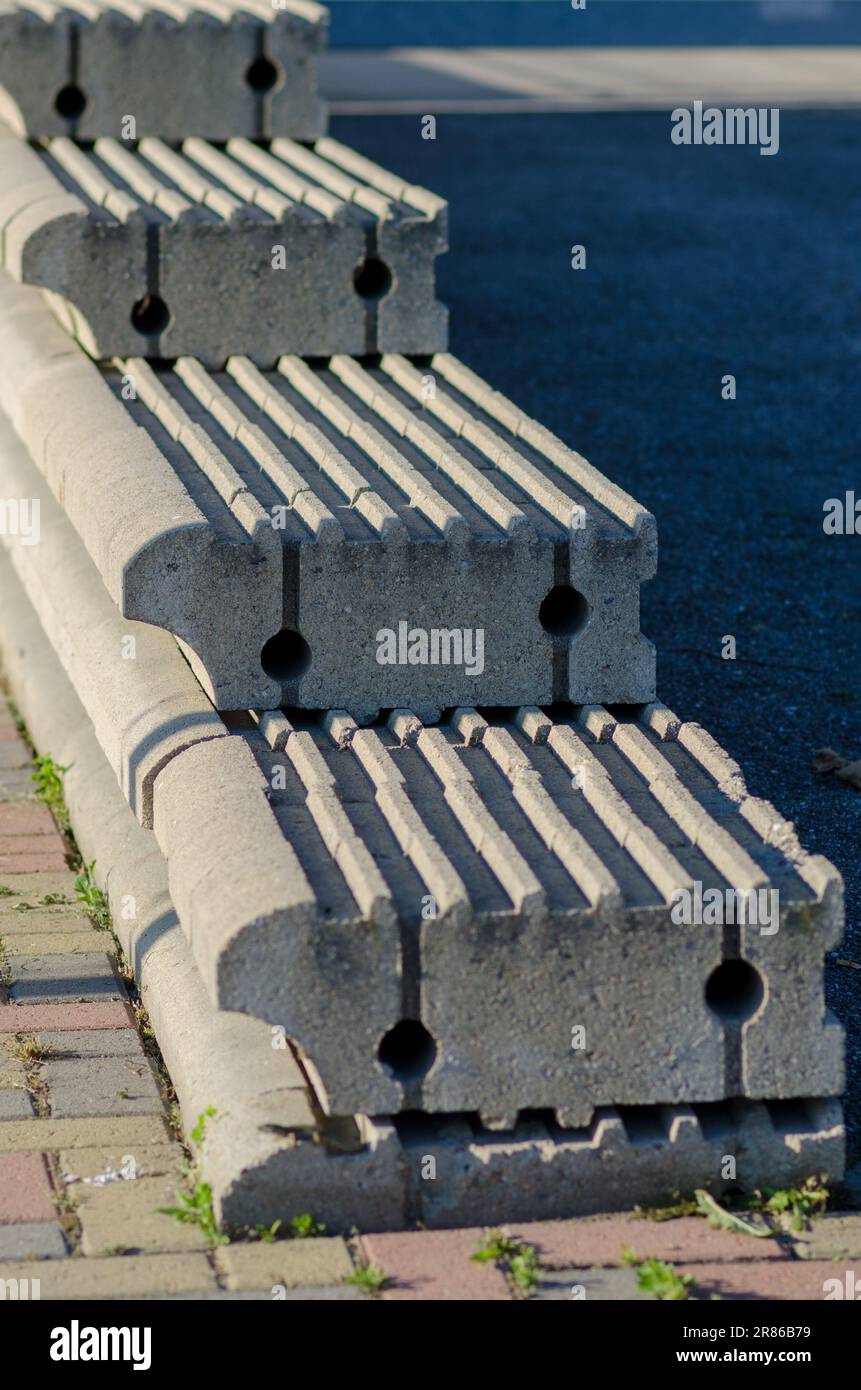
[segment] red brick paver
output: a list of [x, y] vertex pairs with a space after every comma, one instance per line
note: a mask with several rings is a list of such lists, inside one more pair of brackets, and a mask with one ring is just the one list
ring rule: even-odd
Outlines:
[[60, 843], [60, 837], [50, 812], [45, 805], [22, 803], [0, 803], [0, 840], [8, 836], [17, 836], [52, 835]]
[[45, 1030], [73, 1030], [131, 1028], [137, 1027], [134, 1014], [130, 1006], [122, 1000], [74, 1004], [5, 1005], [0, 1007], [0, 1033], [35, 1033]]
[[642, 1258], [656, 1258], [674, 1263], [685, 1261], [705, 1262], [751, 1260], [786, 1260], [789, 1254], [773, 1239], [750, 1237], [711, 1227], [704, 1218], [690, 1217], [658, 1222], [629, 1215], [619, 1215], [570, 1221], [552, 1221], [517, 1224], [512, 1227], [513, 1234], [536, 1247], [542, 1266], [561, 1268], [583, 1268], [620, 1265], [622, 1248], [631, 1248]]
[[708, 1297], [712, 1292], [730, 1300], [792, 1300], [821, 1301], [825, 1299], [825, 1281], [837, 1279], [845, 1287], [847, 1269], [854, 1271], [854, 1289], [861, 1292], [861, 1262], [849, 1263], [830, 1261], [785, 1261], [774, 1261], [677, 1265], [677, 1273], [689, 1273], [695, 1281], [697, 1297]]
[[51, 1221], [55, 1215], [48, 1172], [43, 1155], [36, 1153], [0, 1154], [0, 1224]]
[[392, 1286], [384, 1291], [382, 1297], [388, 1300], [439, 1300], [452, 1301], [505, 1300], [511, 1297], [504, 1276], [492, 1263], [475, 1263], [470, 1258], [482, 1241], [483, 1233], [479, 1228], [458, 1230], [365, 1235], [360, 1238], [363, 1251], [370, 1262], [379, 1266], [392, 1282]]

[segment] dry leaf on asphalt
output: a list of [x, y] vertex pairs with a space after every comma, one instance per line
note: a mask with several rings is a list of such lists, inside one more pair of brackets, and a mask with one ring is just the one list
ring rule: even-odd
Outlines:
[[842, 781], [861, 791], [861, 760], [849, 761], [830, 748], [822, 748], [814, 752], [812, 762], [813, 770], [821, 774], [833, 773]]

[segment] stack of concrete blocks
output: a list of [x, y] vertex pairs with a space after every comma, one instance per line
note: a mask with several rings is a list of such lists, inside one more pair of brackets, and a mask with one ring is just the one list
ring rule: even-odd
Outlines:
[[[98, 862], [111, 903], [135, 897], [136, 925], [117, 925], [143, 986], [188, 1117], [223, 1097], [205, 1162], [223, 1218], [248, 1225], [309, 1209], [332, 1223], [388, 1227], [561, 1215], [657, 1199], [674, 1189], [720, 1183], [730, 1153], [742, 1188], [843, 1169], [842, 1032], [823, 1004], [822, 960], [843, 930], [842, 882], [770, 804], [750, 796], [739, 768], [701, 727], [678, 719], [656, 699], [654, 647], [639, 631], [639, 590], [657, 566], [654, 517], [450, 354], [432, 268], [447, 239], [445, 204], [326, 137], [309, 58], [322, 42], [324, 13], [311, 3], [195, 5], [36, 0], [0, 7], [0, 112], [0, 496], [40, 499], [40, 544], [6, 532], [0, 634], [18, 697], [38, 739], [75, 766], [66, 786], [83, 849]], [[709, 894], [748, 910], [679, 923], [677, 909]], [[154, 102], [146, 73], [182, 72]], [[438, 1157], [439, 1182], [419, 1181], [426, 1155]]]

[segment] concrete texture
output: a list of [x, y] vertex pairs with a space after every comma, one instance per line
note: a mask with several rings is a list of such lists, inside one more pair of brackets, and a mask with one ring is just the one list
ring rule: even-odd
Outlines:
[[654, 696], [654, 648], [639, 630], [639, 586], [655, 573], [657, 545], [654, 518], [575, 453], [446, 353], [435, 356], [426, 370], [397, 355], [384, 355], [378, 367], [337, 355], [324, 367], [282, 357], [277, 371], [261, 373], [244, 357], [231, 357], [224, 372], [208, 373], [196, 359], [181, 359], [169, 370], [133, 358], [102, 374], [63, 333], [35, 293], [6, 279], [0, 280], [0, 402], [64, 508], [123, 615], [174, 631], [208, 695], [218, 708], [345, 707], [359, 718], [404, 705], [426, 712], [461, 703], [647, 701]]
[[[365, 1229], [394, 1230], [413, 1220], [440, 1225], [558, 1216], [660, 1200], [676, 1189], [706, 1181], [718, 1184], [724, 1155], [736, 1154], [739, 1187], [795, 1181], [812, 1172], [842, 1173], [843, 1131], [838, 1102], [809, 1100], [790, 1105], [737, 1101], [732, 1104], [599, 1110], [587, 1130], [565, 1133], [549, 1120], [524, 1117], [513, 1134], [494, 1134], [466, 1117], [404, 1117], [396, 1122], [355, 1116], [333, 1121], [322, 1114], [313, 1068], [299, 1067], [283, 1037], [259, 1021], [215, 1010], [208, 1000], [169, 900], [165, 864], [149, 832], [141, 830], [122, 803], [119, 792], [23, 593], [0, 558], [9, 599], [0, 616], [5, 665], [36, 741], [49, 734], [73, 765], [66, 777], [67, 794], [83, 854], [95, 858], [124, 950], [131, 961], [177, 1093], [187, 1129], [210, 1104], [217, 1108], [201, 1156], [203, 1177], [212, 1183], [217, 1212], [225, 1224], [240, 1226], [285, 1218], [309, 1210], [333, 1232], [359, 1224]], [[163, 1131], [131, 1134], [128, 1126], [158, 1123], [142, 1116], [139, 1120], [41, 1121], [40, 1145], [71, 1149], [66, 1161], [93, 1143], [119, 1146], [120, 1153], [163, 1137]], [[677, 734], [686, 727], [654, 710], [649, 719]], [[444, 1184], [429, 1176], [428, 1155], [447, 1176]], [[398, 727], [416, 729], [415, 721], [398, 719]], [[421, 859], [428, 847], [417, 843], [413, 852]]]
[[198, 685], [169, 634], [142, 623], [125, 621], [118, 613], [75, 532], [5, 420], [0, 420], [0, 491], [4, 497], [40, 498], [40, 541], [35, 545], [20, 544], [20, 536], [4, 534], [2, 540], [18, 573], [26, 577], [26, 587], [59, 656], [89, 712], [99, 741], [132, 807], [145, 824], [152, 821], [151, 797], [154, 774], [174, 755], [197, 740], [222, 737], [225, 728]]
[[[416, 117], [337, 119], [332, 133], [368, 156], [437, 190], [457, 212], [456, 252], [440, 264], [440, 292], [451, 311], [452, 351], [560, 436], [573, 439], [591, 461], [655, 510], [661, 534], [661, 566], [643, 594], [643, 630], [660, 640], [659, 686], [664, 701], [704, 725], [743, 765], [749, 785], [796, 823], [802, 842], [837, 864], [846, 880], [847, 937], [825, 965], [826, 999], [847, 1030], [847, 1125], [857, 1162], [861, 1153], [861, 976], [842, 961], [861, 962], [861, 796], [810, 768], [812, 750], [827, 745], [855, 758], [861, 745], [857, 536], [823, 534], [823, 502], [857, 487], [856, 421], [861, 410], [857, 323], [850, 288], [856, 281], [857, 210], [846, 189], [855, 187], [859, 120], [857, 111], [783, 111], [779, 157], [762, 159], [755, 149], [680, 149], [669, 142], [667, 113], [444, 117], [416, 163]], [[592, 6], [567, 18], [614, 22], [622, 4]], [[729, 7], [695, 4], [689, 9], [724, 31]], [[565, 253], [575, 240], [589, 247], [589, 269], [575, 274]], [[719, 383], [726, 372], [737, 377], [738, 400], [723, 401]], [[647, 23], [657, 7], [633, 4], [619, 27], [630, 26], [632, 9]], [[737, 660], [721, 658], [722, 634], [737, 638]], [[663, 5], [664, 25], [676, 27], [679, 3]], [[841, 20], [858, 7], [835, 4], [830, 18]], [[799, 86], [811, 68], [797, 51]], [[783, 43], [787, 25], [774, 26], [770, 43]], [[817, 275], [810, 276], [810, 246], [817, 246]], [[833, 65], [857, 62], [846, 48]], [[820, 364], [813, 387], [809, 364]]]
[[[260, 650], [282, 623], [282, 546], [269, 517], [229, 464], [188, 421], [188, 468], [175, 471], [166, 455], [133, 421], [92, 363], [52, 317], [37, 291], [18, 287], [6, 275], [0, 276], [0, 402], [83, 542], [123, 620], [109, 603], [83, 623], [93, 643], [111, 614], [116, 642], [111, 656], [117, 661], [122, 635], [134, 635], [138, 659], [123, 661], [128, 682], [143, 665], [154, 684], [166, 669], [181, 670], [165, 653], [174, 646], [156, 631], [128, 625], [128, 619], [163, 626], [201, 652], [201, 660], [188, 653], [196, 668], [214, 663], [219, 648], [232, 654], [227, 673], [238, 670], [241, 674], [208, 690], [229, 708], [242, 707], [253, 689], [263, 701], [277, 699], [281, 688], [260, 668]], [[21, 480], [17, 494], [6, 481], [6, 496], [38, 497], [39, 483]], [[100, 735], [111, 739], [122, 726], [122, 715], [115, 710]], [[35, 562], [42, 545], [20, 547], [19, 563]], [[4, 467], [11, 463], [14, 435], [3, 430]], [[187, 671], [181, 680], [195, 695], [201, 713], [206, 703]], [[47, 498], [41, 514], [61, 515]], [[215, 499], [216, 523], [201, 510], [201, 503], [212, 512]], [[190, 707], [177, 727], [189, 722]], [[91, 700], [83, 701], [95, 718]]]
[[283, 353], [320, 355], [390, 351], [428, 354], [447, 347], [447, 312], [435, 295], [435, 260], [447, 247], [447, 207], [442, 199], [383, 170], [335, 141], [324, 138], [311, 147], [281, 138], [264, 147], [243, 138], [231, 138], [223, 149], [195, 136], [174, 147], [150, 137], [131, 147], [121, 140], [102, 138], [86, 149], [64, 137], [30, 146], [0, 127], [0, 244], [3, 266], [17, 281], [50, 290], [59, 318], [94, 358], [195, 356], [208, 366], [221, 367], [231, 354], [247, 354], [258, 366], [271, 367]]
[[244, 0], [217, 6], [177, 0], [168, 5], [142, 0], [133, 5], [109, 0], [87, 0], [82, 4], [28, 4], [5, 0], [0, 13], [0, 112], [18, 131], [36, 137], [67, 135], [83, 140], [125, 133], [130, 115], [134, 121], [133, 139], [152, 135], [174, 140], [192, 134], [220, 141], [239, 134], [255, 139], [277, 134], [308, 141], [323, 132], [325, 111], [316, 94], [315, 58], [326, 40], [327, 14], [322, 6], [303, 0], [280, 0], [277, 9], [265, 0]]
[[[821, 961], [843, 932], [841, 880], [830, 864], [803, 851], [792, 828], [772, 806], [750, 797], [739, 770], [702, 730], [653, 705], [616, 719], [601, 707], [583, 707], [573, 719], [553, 721], [533, 706], [505, 722], [460, 709], [442, 727], [426, 728], [405, 712], [394, 712], [387, 726], [362, 729], [334, 711], [321, 726], [294, 716], [275, 753], [248, 720], [228, 721], [235, 738], [199, 747], [174, 760], [156, 784], [156, 832], [169, 863], [173, 897], [213, 1001], [281, 1025], [314, 1064], [331, 1114], [479, 1111], [489, 1125], [511, 1129], [521, 1108], [554, 1108], [565, 1126], [582, 1127], [599, 1105], [830, 1095], [843, 1089], [842, 1034], [822, 1001]], [[678, 925], [671, 914], [677, 892], [777, 893], [773, 930], [728, 920]]]
[[[600, 706], [583, 706], [574, 722], [553, 723], [535, 707], [522, 708], [515, 722], [490, 727], [473, 709], [458, 710], [447, 728], [426, 729], [407, 711], [393, 714], [390, 729], [358, 730], [346, 714], [272, 737], [285, 751], [273, 752], [248, 716], [229, 725], [234, 735], [172, 749], [152, 787], [152, 824], [168, 865], [171, 895], [212, 1001], [282, 1027], [312, 1063], [325, 1109], [331, 1114], [478, 1111], [491, 1126], [511, 1129], [521, 1108], [553, 1108], [564, 1125], [582, 1127], [600, 1105], [836, 1094], [842, 1089], [841, 1031], [825, 1013], [820, 986], [821, 960], [843, 929], [839, 875], [804, 852], [776, 810], [749, 797], [738, 769], [704, 733], [652, 705], [617, 722]], [[679, 927], [670, 920], [673, 893], [699, 882], [704, 889], [778, 892], [781, 928], [772, 934], [717, 923]], [[654, 1048], [670, 1013], [675, 1019], [672, 1044]], [[43, 544], [12, 549], [12, 558], [46, 553]], [[630, 980], [650, 981], [633, 1010]], [[55, 562], [50, 571], [68, 593], [68, 582]], [[105, 671], [101, 699], [112, 693]]]

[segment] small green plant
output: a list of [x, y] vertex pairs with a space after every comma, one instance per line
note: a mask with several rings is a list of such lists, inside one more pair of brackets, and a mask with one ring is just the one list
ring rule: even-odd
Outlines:
[[0, 884], [0, 897], [14, 896], [15, 894], [13, 889], [4, 884]]
[[703, 1188], [695, 1191], [696, 1202], [700, 1212], [707, 1217], [711, 1226], [758, 1238], [770, 1237], [773, 1233], [769, 1226], [755, 1223], [744, 1217], [727, 1210], [719, 1204], [715, 1198]]
[[387, 1277], [379, 1267], [372, 1264], [360, 1263], [346, 1279], [346, 1283], [360, 1288], [366, 1291], [374, 1293], [381, 1291], [387, 1285]]
[[191, 1132], [191, 1139], [195, 1146], [200, 1147], [203, 1145], [206, 1135], [206, 1123], [208, 1118], [216, 1117], [217, 1111], [215, 1107], [210, 1106], [203, 1112], [199, 1115], [197, 1123]]
[[229, 1236], [219, 1228], [213, 1211], [211, 1186], [207, 1183], [197, 1182], [191, 1193], [177, 1192], [176, 1196], [178, 1205], [174, 1207], [158, 1208], [159, 1212], [172, 1217], [181, 1224], [197, 1225], [205, 1237], [212, 1245], [223, 1245], [229, 1243]]
[[320, 1223], [309, 1213], [303, 1213], [291, 1219], [290, 1226], [292, 1236], [299, 1239], [319, 1236], [325, 1232], [325, 1225]]
[[689, 1274], [679, 1275], [671, 1263], [652, 1258], [642, 1259], [628, 1246], [621, 1251], [623, 1264], [635, 1268], [639, 1288], [652, 1297], [661, 1301], [682, 1301], [689, 1298], [693, 1279]]
[[539, 1264], [535, 1247], [514, 1239], [502, 1231], [494, 1229], [487, 1232], [484, 1242], [471, 1257], [472, 1261], [481, 1262], [494, 1261], [520, 1291], [531, 1292], [537, 1283]]
[[72, 900], [66, 897], [66, 895], [61, 893], [49, 893], [44, 895], [39, 899], [40, 905], [46, 906], [59, 905], [70, 905]]
[[826, 1210], [830, 1197], [830, 1193], [824, 1176], [810, 1176], [799, 1188], [779, 1189], [766, 1188], [756, 1192], [748, 1200], [748, 1210], [756, 1210], [782, 1218], [786, 1217], [793, 1230], [802, 1231], [808, 1226], [810, 1217]]
[[85, 908], [97, 929], [104, 930], [109, 929], [111, 921], [110, 912], [107, 898], [100, 888], [96, 885], [93, 874], [96, 861], [94, 859], [89, 865], [85, 864], [75, 879], [74, 884], [77, 899]]
[[634, 1215], [638, 1218], [658, 1222], [662, 1222], [701, 1214], [701, 1209], [696, 1199], [674, 1194], [675, 1201], [666, 1205], [653, 1207], [643, 1206], [634, 1207]]
[[34, 761], [35, 770], [31, 779], [36, 785], [35, 797], [50, 809], [62, 830], [67, 833], [70, 829], [69, 815], [65, 803], [62, 777], [70, 768], [55, 762], [50, 754], [35, 756]]
[[26, 912], [31, 910], [35, 910], [32, 904], [30, 904], [24, 901], [22, 901], [15, 904], [12, 910], [16, 912]]
[[254, 1229], [258, 1238], [262, 1243], [269, 1244], [274, 1243], [277, 1238], [279, 1230], [283, 1222], [279, 1219], [274, 1222], [268, 1227], [262, 1223], [258, 1223]]

